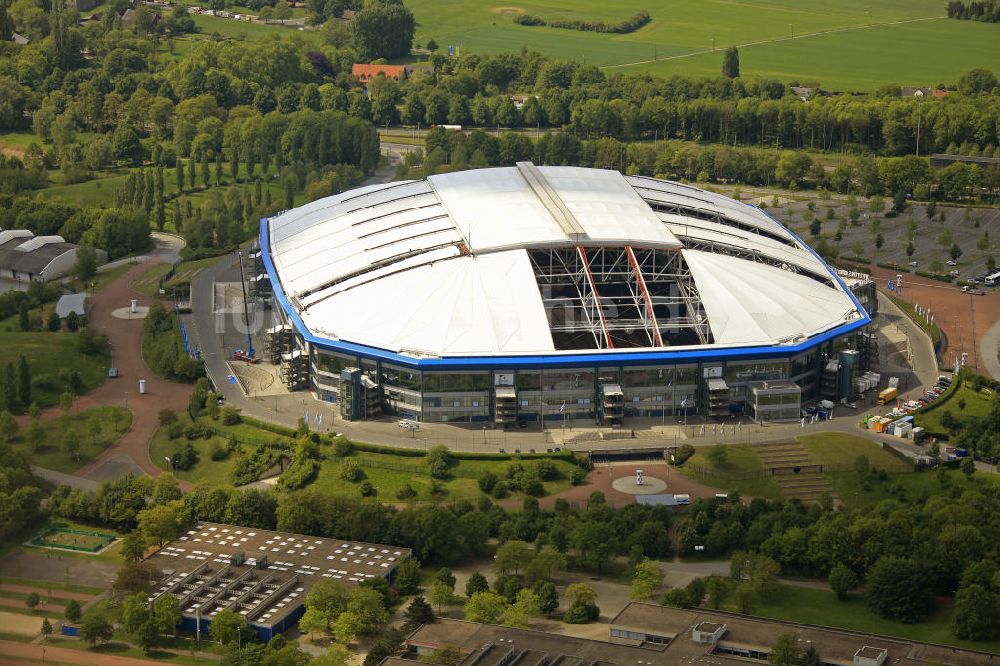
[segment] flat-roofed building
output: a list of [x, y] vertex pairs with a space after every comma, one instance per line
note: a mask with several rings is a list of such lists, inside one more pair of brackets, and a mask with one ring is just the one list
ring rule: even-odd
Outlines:
[[751, 661], [766, 662], [772, 648], [783, 633], [792, 632], [796, 634], [802, 647], [814, 646], [820, 656], [821, 663], [831, 665], [880, 666], [885, 663], [901, 666], [923, 666], [930, 663], [959, 666], [984, 666], [997, 663], [996, 655], [909, 640], [775, 621], [701, 609], [681, 609], [631, 601], [610, 623], [611, 641], [635, 647], [647, 646], [652, 657], [647, 663], [658, 664], [702, 663], [735, 664]]
[[169, 594], [178, 598], [182, 615], [181, 628], [191, 631], [206, 631], [213, 617], [226, 608], [241, 614], [261, 639], [266, 641], [293, 626], [303, 614], [305, 597], [317, 581], [332, 580], [352, 586], [378, 576], [392, 582], [399, 563], [411, 555], [410, 549], [399, 547], [293, 534], [231, 525], [201, 522], [177, 539], [167, 543], [146, 560], [162, 570], [163, 576], [149, 597], [150, 602]]
[[[435, 651], [447, 647], [457, 647], [467, 656], [458, 664], [462, 666], [501, 666], [512, 663], [523, 664], [546, 664], [562, 666], [593, 666], [617, 664], [662, 664], [675, 663], [664, 659], [663, 655], [649, 649], [538, 631], [446, 619], [440, 619], [432, 623], [423, 625], [405, 640], [406, 657], [426, 657]], [[414, 663], [393, 658], [383, 663], [393, 664]]]

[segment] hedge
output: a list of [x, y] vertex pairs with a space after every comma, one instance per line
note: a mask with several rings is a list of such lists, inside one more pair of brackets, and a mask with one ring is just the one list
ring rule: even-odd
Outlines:
[[949, 283], [953, 282], [953, 278], [951, 276], [918, 270], [914, 273], [919, 276], [943, 282]]

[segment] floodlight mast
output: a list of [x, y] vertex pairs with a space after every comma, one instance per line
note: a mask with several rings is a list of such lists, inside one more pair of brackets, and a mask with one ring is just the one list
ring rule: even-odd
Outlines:
[[243, 304], [247, 341], [247, 356], [254, 359], [255, 353], [253, 346], [249, 320], [248, 305], [248, 294], [246, 286], [246, 278], [242, 250], [238, 250], [237, 253], [239, 258], [241, 278], [241, 285], [243, 296]]

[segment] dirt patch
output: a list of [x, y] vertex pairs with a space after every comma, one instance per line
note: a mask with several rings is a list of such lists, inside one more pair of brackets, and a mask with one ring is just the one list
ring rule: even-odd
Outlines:
[[515, 15], [527, 13], [524, 8], [513, 6], [502, 6], [500, 7], [495, 7], [490, 10], [493, 13], [504, 15]]
[[43, 620], [43, 618], [2, 611], [0, 611], [0, 626], [4, 627], [4, 631], [17, 634], [29, 636], [34, 636], [40, 633]]
[[16, 157], [19, 159], [23, 160], [25, 155], [25, 150], [20, 148], [0, 147], [0, 151], [3, 155]]
[[[40, 581], [50, 581], [56, 583], [70, 583], [98, 588], [108, 587], [115, 579], [118, 567], [115, 563], [87, 560], [77, 557], [63, 556], [54, 551], [38, 552], [30, 552], [12, 551], [0, 559], [0, 575], [7, 577]], [[12, 590], [12, 586], [4, 585], [4, 589]]]

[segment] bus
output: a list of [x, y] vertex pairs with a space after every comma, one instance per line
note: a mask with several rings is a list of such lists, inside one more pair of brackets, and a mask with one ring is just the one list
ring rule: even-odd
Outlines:
[[985, 277], [984, 282], [985, 285], [990, 287], [997, 286], [1000, 282], [1000, 270], [994, 273]]

